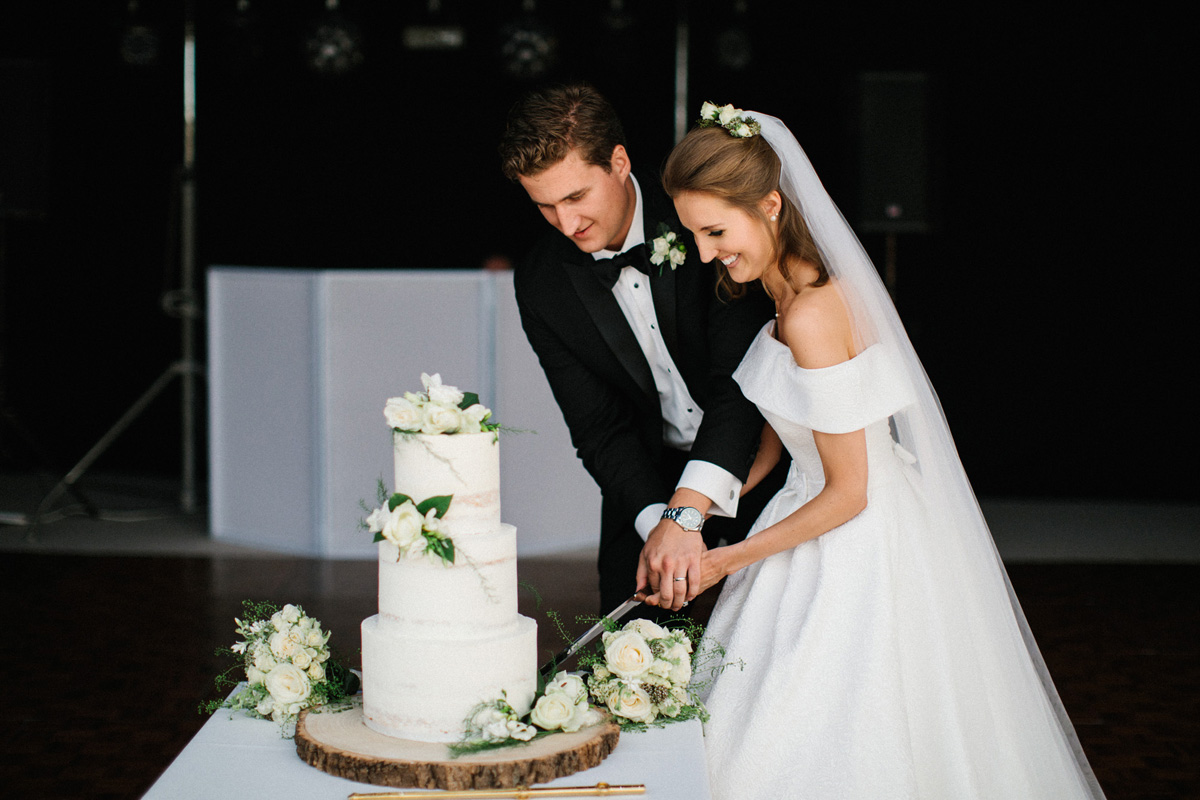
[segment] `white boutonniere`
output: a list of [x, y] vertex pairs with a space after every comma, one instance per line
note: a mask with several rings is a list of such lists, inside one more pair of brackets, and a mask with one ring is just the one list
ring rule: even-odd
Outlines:
[[650, 263], [661, 267], [664, 263], [668, 263], [673, 271], [685, 262], [687, 250], [685, 245], [667, 225], [660, 223], [659, 228], [660, 235], [651, 241]]
[[696, 124], [700, 127], [722, 127], [732, 136], [739, 138], [748, 138], [759, 134], [761, 130], [760, 124], [752, 118], [745, 116], [745, 112], [728, 104], [721, 108], [710, 102], [705, 102], [702, 106], [699, 119]]

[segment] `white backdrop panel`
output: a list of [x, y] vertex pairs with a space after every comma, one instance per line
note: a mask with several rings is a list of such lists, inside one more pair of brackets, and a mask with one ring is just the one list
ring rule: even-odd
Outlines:
[[314, 553], [319, 545], [315, 539], [317, 452], [311, 430], [315, 417], [315, 388], [314, 335], [318, 329], [313, 308], [316, 296], [315, 273], [296, 270], [211, 271], [208, 286], [211, 533], [215, 538], [285, 552]]
[[577, 458], [567, 428], [543, 372], [521, 326], [511, 273], [494, 274], [496, 318], [496, 377], [497, 417], [503, 424], [537, 433], [501, 436], [502, 479], [502, 512], [504, 519], [518, 526], [518, 555], [546, 554], [599, 546], [601, 496], [598, 487]]
[[[358, 501], [374, 502], [377, 482], [381, 477], [390, 491], [394, 487], [390, 437], [382, 412], [386, 398], [421, 389], [421, 372], [440, 373], [445, 382], [487, 397], [489, 387], [482, 384], [478, 355], [492, 331], [482, 334], [479, 310], [482, 284], [477, 274], [462, 272], [429, 272], [387, 273], [330, 272], [322, 275], [324, 306], [321, 310], [325, 331], [322, 370], [322, 406], [317, 417], [325, 426], [322, 451], [325, 461], [323, 492], [323, 553], [334, 556], [372, 557], [376, 554], [369, 535], [357, 528], [357, 521], [364, 516]], [[442, 309], [455, 309], [443, 316]]]
[[356, 523], [363, 515], [359, 501], [372, 502], [379, 477], [391, 489], [392, 471], [388, 433], [381, 414], [385, 398], [420, 388], [420, 372], [440, 372], [446, 382], [477, 392], [505, 426], [538, 432], [501, 436], [503, 520], [518, 526], [519, 553], [524, 556], [594, 547], [598, 540], [600, 499], [597, 487], [577, 460], [560, 413], [520, 325], [509, 273], [441, 271], [314, 271], [216, 267], [209, 270], [210, 339], [212, 535], [217, 538], [268, 549], [334, 558], [374, 558], [374, 548]]

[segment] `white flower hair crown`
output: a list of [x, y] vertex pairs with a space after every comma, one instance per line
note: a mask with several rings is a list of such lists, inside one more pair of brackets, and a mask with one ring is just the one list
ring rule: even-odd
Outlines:
[[720, 108], [711, 102], [705, 102], [702, 106], [699, 119], [697, 123], [699, 127], [722, 127], [732, 136], [736, 138], [749, 138], [759, 134], [761, 130], [760, 124], [751, 117], [746, 117], [744, 110], [736, 108], [728, 104]]

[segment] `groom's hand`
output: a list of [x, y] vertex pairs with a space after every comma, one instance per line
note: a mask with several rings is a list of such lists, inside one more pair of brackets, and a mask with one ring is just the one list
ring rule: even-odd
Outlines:
[[650, 533], [640, 555], [637, 577], [637, 586], [648, 586], [651, 593], [646, 599], [649, 604], [672, 610], [678, 610], [700, 592], [701, 560], [706, 549], [703, 539], [699, 531], [686, 531], [675, 522], [662, 519]]
[[[640, 554], [636, 585], [649, 587], [650, 593], [645, 602], [676, 611], [701, 592], [701, 559], [706, 549], [701, 532], [685, 530], [675, 521], [662, 519], [651, 531]], [[711, 500], [699, 492], [681, 487], [672, 496], [669, 507], [691, 506], [706, 514], [711, 505]]]

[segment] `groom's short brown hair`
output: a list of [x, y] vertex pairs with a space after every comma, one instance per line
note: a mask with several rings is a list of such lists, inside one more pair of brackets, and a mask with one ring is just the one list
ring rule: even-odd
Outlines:
[[572, 149], [585, 161], [609, 171], [615, 146], [626, 144], [623, 129], [612, 105], [594, 88], [586, 84], [571, 84], [532, 92], [520, 100], [509, 112], [506, 130], [499, 147], [504, 175], [515, 182], [520, 176], [534, 176], [562, 161]]

